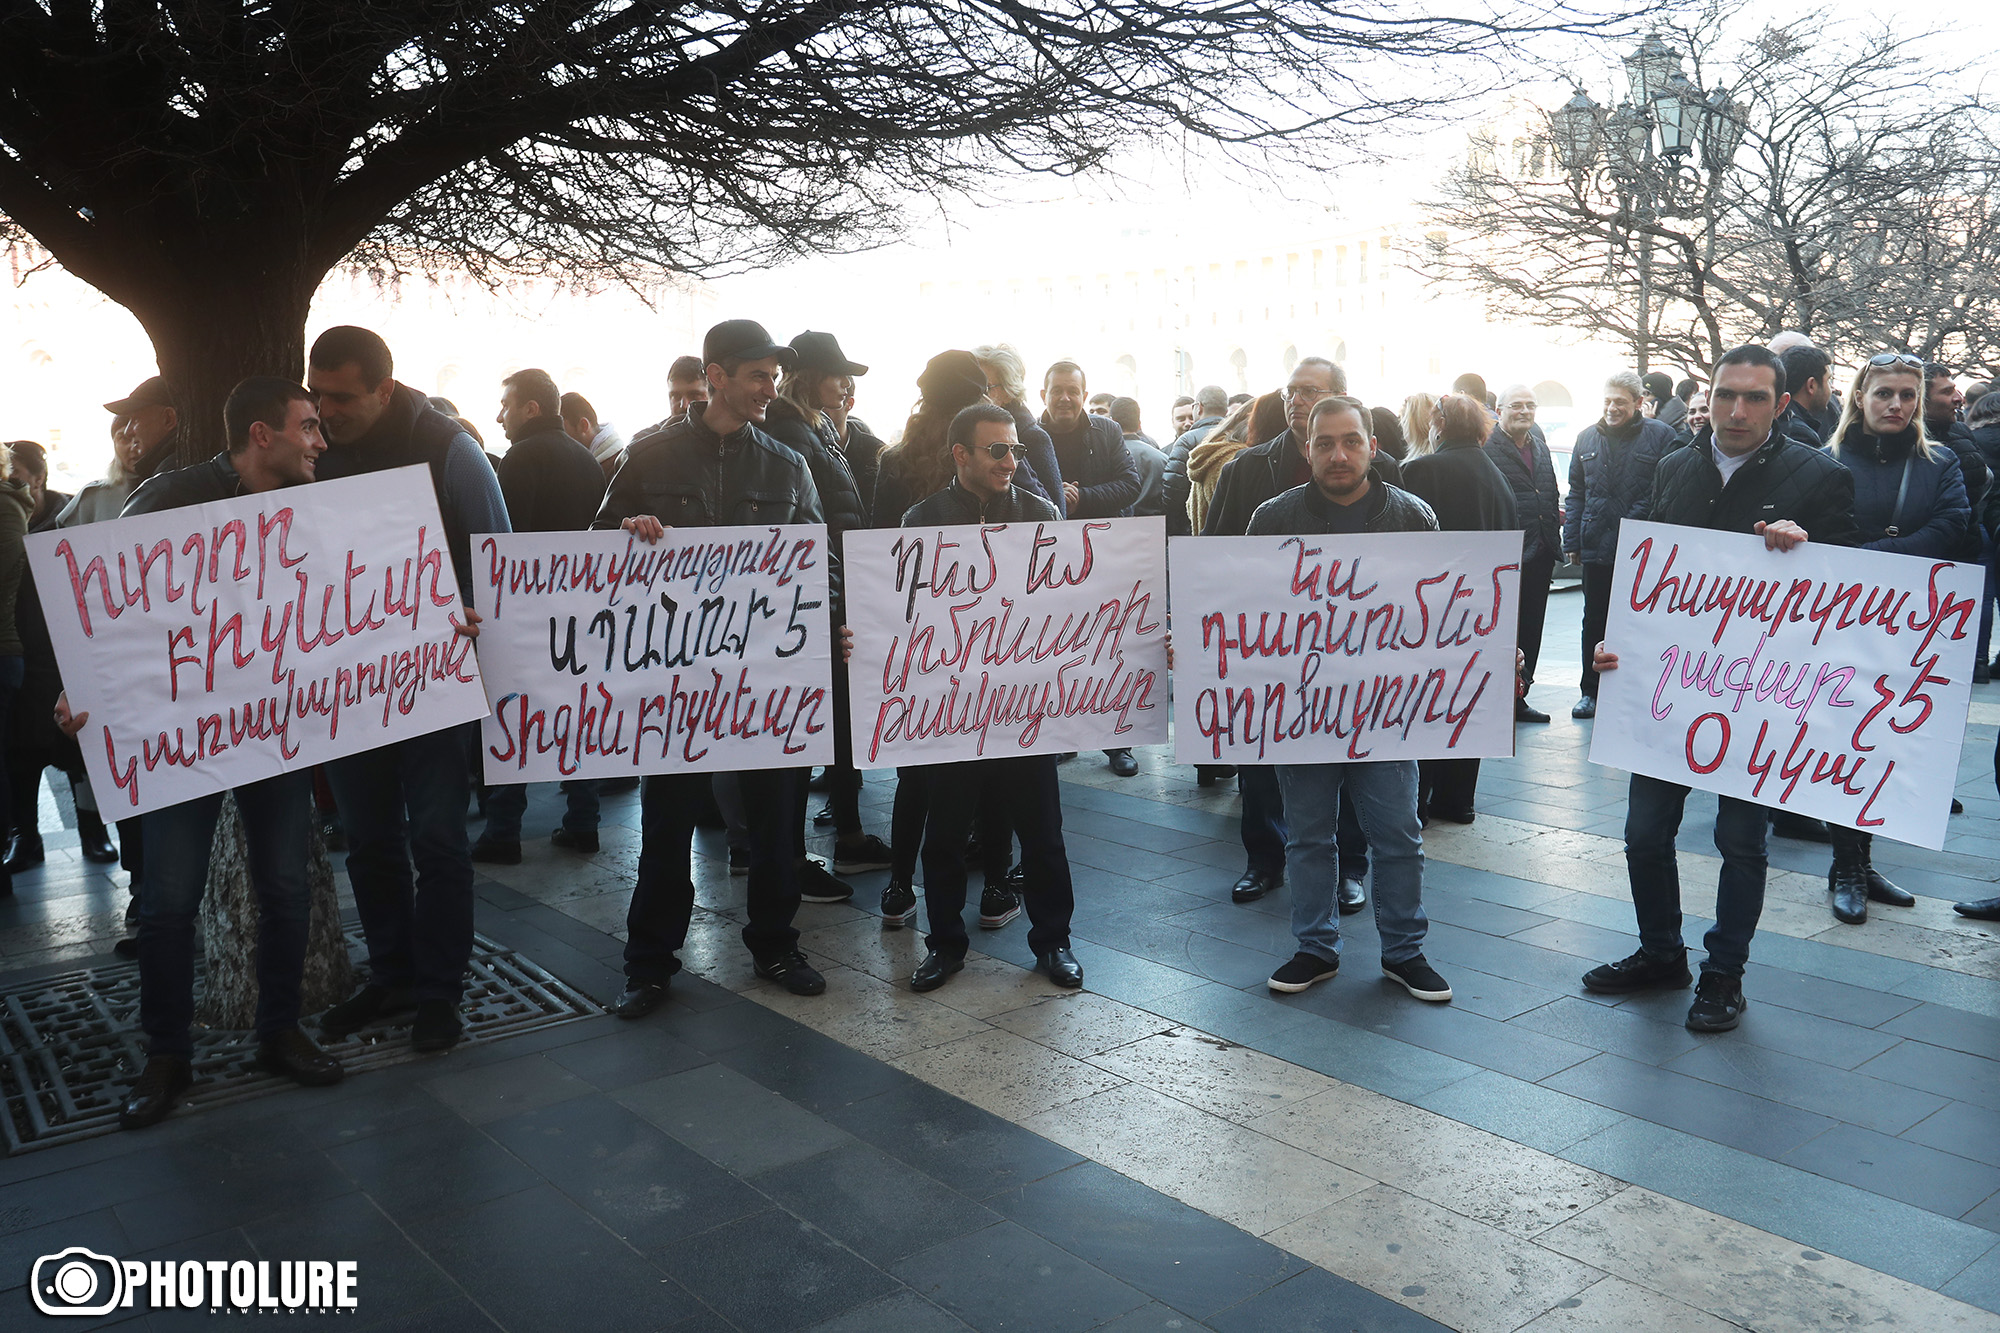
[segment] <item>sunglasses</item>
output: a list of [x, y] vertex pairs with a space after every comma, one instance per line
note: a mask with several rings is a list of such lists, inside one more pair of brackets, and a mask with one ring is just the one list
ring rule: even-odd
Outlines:
[[996, 461], [1006, 458], [1011, 453], [1016, 460], [1025, 460], [1027, 453], [1026, 446], [1018, 443], [1010, 444], [1006, 442], [994, 442], [982, 447], [966, 446], [973, 452], [984, 452], [992, 459]]
[[1886, 367], [1899, 364], [1921, 369], [1924, 363], [1919, 357], [1908, 353], [1885, 352], [1872, 357], [1866, 363], [1873, 367]]

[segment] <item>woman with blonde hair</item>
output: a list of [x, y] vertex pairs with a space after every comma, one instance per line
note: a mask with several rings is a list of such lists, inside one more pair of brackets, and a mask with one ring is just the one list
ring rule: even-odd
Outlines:
[[[1842, 410], [1829, 452], [1853, 474], [1854, 514], [1862, 548], [1939, 560], [1952, 559], [1973, 519], [1959, 461], [1951, 449], [1932, 443], [1923, 420], [1926, 383], [1922, 359], [1906, 353], [1884, 353], [1873, 357], [1858, 371]], [[1865, 923], [1868, 901], [1904, 907], [1914, 905], [1915, 898], [1872, 868], [1872, 834], [1828, 823], [1833, 847], [1829, 886], [1835, 918], [1849, 924]]]
[[1408, 456], [1414, 458], [1431, 452], [1433, 426], [1439, 400], [1426, 392], [1409, 395], [1404, 401], [1399, 418], [1408, 448]]

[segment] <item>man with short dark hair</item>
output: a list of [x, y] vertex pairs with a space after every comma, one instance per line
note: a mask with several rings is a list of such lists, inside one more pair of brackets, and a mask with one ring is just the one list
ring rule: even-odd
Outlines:
[[709, 400], [709, 388], [702, 357], [685, 355], [675, 359], [668, 371], [670, 421], [685, 416], [692, 408], [705, 406]]
[[589, 400], [580, 393], [569, 391], [562, 394], [559, 401], [559, 411], [565, 432], [589, 451], [607, 480], [616, 470], [627, 444], [625, 436], [614, 426], [599, 419], [599, 414]]
[[[1654, 475], [1647, 517], [1656, 522], [1763, 536], [1768, 550], [1788, 551], [1809, 540], [1846, 546], [1857, 545], [1853, 475], [1824, 450], [1802, 444], [1775, 427], [1788, 402], [1782, 362], [1764, 347], [1749, 345], [1732, 350], [1717, 364], [1711, 386], [1711, 426], [1687, 446], [1662, 458]], [[1602, 994], [1687, 987], [1691, 981], [1684, 941], [1676, 847], [1689, 787], [1636, 773], [1630, 779], [1625, 845], [1641, 948], [1627, 958], [1592, 969], [1583, 978], [1584, 987]], [[1763, 903], [1767, 867], [1765, 807], [1722, 795], [1713, 836], [1722, 858], [1714, 925], [1704, 939], [1708, 954], [1685, 1026], [1698, 1032], [1735, 1028], [1745, 1003], [1740, 983]], [[1618, 668], [1615, 644], [1591, 645], [1598, 672]]]
[[[346, 864], [369, 951], [370, 979], [354, 996], [322, 1014], [320, 1030], [329, 1039], [340, 1040], [376, 1020], [415, 1009], [411, 1043], [421, 1053], [447, 1050], [463, 1036], [457, 1008], [473, 943], [473, 872], [464, 824], [473, 780], [463, 728], [449, 728], [332, 761], [324, 768], [340, 809], [349, 849]], [[477, 442], [455, 421], [394, 377], [389, 346], [372, 330], [339, 325], [320, 334], [309, 354], [307, 384], [315, 395], [327, 448], [315, 467], [322, 481], [418, 464], [428, 468], [462, 597], [470, 605], [470, 535], [512, 531], [498, 479]]]
[[[1289, 826], [1284, 858], [1293, 893], [1292, 928], [1299, 951], [1268, 978], [1270, 990], [1293, 994], [1334, 976], [1340, 965], [1339, 899], [1345, 879], [1336, 842], [1337, 815], [1351, 801], [1372, 853], [1376, 920], [1382, 946], [1381, 970], [1419, 1000], [1450, 1001], [1453, 991], [1421, 953], [1428, 926], [1421, 899], [1423, 855], [1417, 804], [1418, 765], [1413, 759], [1359, 762], [1283, 763], [1276, 766]], [[1370, 412], [1360, 400], [1334, 393], [1310, 407], [1301, 435], [1308, 445], [1309, 480], [1260, 505], [1247, 526], [1248, 535], [1337, 535], [1388, 532], [1436, 532], [1439, 525], [1430, 507], [1411, 493], [1373, 478], [1375, 450]]]
[[[497, 421], [510, 443], [496, 470], [514, 532], [560, 532], [589, 530], [604, 495], [604, 473], [586, 446], [573, 437], [560, 419], [561, 396], [551, 376], [541, 369], [523, 369], [504, 378]], [[521, 858], [520, 830], [527, 803], [527, 785], [513, 782], [488, 789], [485, 828], [469, 850], [472, 861], [519, 865]], [[561, 783], [567, 802], [562, 824], [550, 835], [552, 844], [587, 856], [599, 851], [600, 802], [596, 780], [577, 779]]]
[[1134, 516], [1157, 516], [1165, 513], [1164, 490], [1165, 455], [1141, 428], [1140, 406], [1137, 400], [1128, 396], [1114, 398], [1108, 415], [1119, 427], [1141, 481], [1141, 491], [1131, 510]]
[[[1106, 518], [1130, 515], [1141, 493], [1141, 475], [1119, 427], [1107, 416], [1089, 415], [1085, 410], [1086, 381], [1082, 368], [1074, 361], [1057, 361], [1046, 370], [1042, 395], [1045, 408], [1040, 424], [1052, 439], [1063, 484], [1068, 519]], [[1104, 751], [1112, 771], [1122, 777], [1135, 776], [1139, 768], [1128, 746]]]
[[[1985, 455], [1975, 442], [1973, 432], [1962, 418], [1968, 400], [1948, 366], [1928, 362], [1923, 368], [1925, 391], [1923, 411], [1926, 432], [1933, 442], [1949, 449], [1959, 459], [1971, 512], [1976, 516], [1983, 514], [1985, 498], [1993, 480]], [[1953, 558], [1968, 563], [1989, 563], [1992, 555], [1991, 543], [1982, 524], [1976, 520], [1968, 525]], [[1992, 674], [1987, 664], [1993, 623], [1989, 603], [1982, 611], [1972, 683], [1989, 683]]]
[[[148, 1061], [120, 1109], [120, 1124], [131, 1130], [165, 1119], [192, 1083], [195, 929], [209, 869], [211, 847], [224, 793], [218, 792], [145, 813], [141, 819], [151, 860], [140, 920], [140, 1024], [148, 1039]], [[309, 936], [310, 900], [307, 869], [313, 812], [311, 770], [302, 768], [238, 787], [232, 792], [242, 817], [250, 881], [257, 904], [257, 1067], [310, 1087], [339, 1082], [344, 1073], [339, 1061], [316, 1046], [299, 1027], [302, 977]], [[131, 517], [310, 483], [323, 450], [318, 412], [304, 385], [261, 376], [239, 382], [224, 405], [228, 448], [200, 465], [158, 473], [135, 491], [124, 511]], [[72, 734], [88, 720], [85, 712], [62, 724]], [[57, 711], [67, 718], [66, 700]]]
[[1646, 398], [1651, 404], [1650, 417], [1667, 425], [1679, 434], [1685, 421], [1687, 404], [1675, 394], [1674, 379], [1663, 372], [1653, 371], [1642, 378], [1642, 386]]
[[1181, 409], [1176, 409], [1176, 435], [1164, 451], [1166, 458], [1162, 488], [1169, 535], [1191, 535], [1191, 521], [1188, 509], [1191, 486], [1187, 473], [1188, 460], [1191, 452], [1220, 423], [1230, 409], [1227, 392], [1220, 385], [1207, 385], [1200, 389], [1191, 401], [1191, 420], [1184, 426], [1179, 424]]
[[[1082, 986], [1084, 974], [1071, 949], [1070, 924], [1075, 899], [1062, 828], [1059, 779], [1055, 755], [1009, 757], [927, 766], [928, 811], [922, 851], [925, 907], [930, 928], [926, 955], [911, 978], [913, 991], [936, 990], [962, 969], [969, 944], [963, 920], [967, 883], [966, 850], [975, 812], [984, 794], [1003, 798], [1022, 849], [1021, 896], [1030, 920], [1028, 939], [1038, 969], [1059, 986], [1074, 989]], [[945, 488], [909, 509], [901, 521], [904, 528], [976, 524], [1045, 523], [1059, 520], [1053, 505], [1014, 486], [1013, 479], [1025, 456], [1011, 412], [988, 403], [961, 409], [946, 431], [956, 473]]]
[[1173, 425], [1173, 434], [1176, 438], [1192, 427], [1197, 416], [1195, 399], [1183, 394], [1175, 399], [1170, 414], [1170, 419]]
[[1778, 426], [1785, 433], [1805, 444], [1824, 446], [1832, 443], [1839, 416], [1838, 409], [1833, 405], [1830, 383], [1830, 357], [1811, 344], [1798, 344], [1778, 353], [1790, 391], [1790, 404], [1779, 419]]
[[1532, 686], [1539, 657], [1551, 579], [1561, 550], [1561, 502], [1551, 454], [1534, 420], [1538, 405], [1532, 390], [1520, 383], [1506, 387], [1499, 396], [1500, 416], [1484, 447], [1486, 452], [1512, 487], [1524, 536], [1523, 561], [1520, 574], [1519, 647], [1523, 655], [1522, 687], [1515, 702], [1516, 722], [1547, 723], [1551, 718], [1528, 703], [1527, 688]]
[[[777, 393], [778, 373], [797, 364], [794, 349], [775, 342], [760, 324], [738, 318], [711, 327], [704, 339], [707, 403], [633, 441], [592, 525], [599, 529], [621, 529], [648, 543], [658, 542], [668, 528], [820, 523], [824, 521], [817, 490], [804, 459], [758, 429]], [[623, 1019], [644, 1017], [663, 1002], [691, 921], [695, 895], [689, 861], [696, 812], [706, 801], [710, 774], [673, 769], [643, 779], [641, 848], [624, 952], [627, 987], [611, 1010]], [[743, 771], [738, 775], [749, 835], [748, 920], [742, 933], [757, 975], [801, 996], [824, 993], [825, 981], [798, 949], [794, 919], [801, 898], [795, 860], [801, 771], [787, 768]]]

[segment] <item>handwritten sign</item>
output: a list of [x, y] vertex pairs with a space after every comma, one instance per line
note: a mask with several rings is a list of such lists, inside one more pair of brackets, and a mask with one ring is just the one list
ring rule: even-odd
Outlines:
[[474, 600], [484, 620], [478, 651], [493, 713], [482, 726], [485, 778], [491, 785], [679, 771], [736, 771], [832, 763], [831, 634], [824, 526], [673, 528], [655, 545], [621, 532], [548, 532], [474, 537]]
[[90, 718], [79, 739], [94, 790], [107, 817], [127, 817], [481, 717], [487, 711], [470, 642], [455, 634], [447, 618], [460, 609], [457, 587], [428, 469], [410, 467], [33, 535], [25, 546], [72, 707]]
[[843, 537], [848, 613], [855, 643], [850, 675], [856, 764], [867, 768], [1158, 744], [1167, 738], [1163, 518], [1141, 518], [851, 532]]
[[1178, 762], [1220, 764], [1316, 763], [1511, 756], [1521, 534], [1516, 532], [1389, 533], [1334, 536], [1176, 537], [1170, 547], [1176, 657], [1175, 736]]
[[1810, 543], [1786, 553], [1766, 552], [1762, 538], [1626, 520], [1623, 527], [1604, 642], [1620, 656], [1620, 668], [1601, 677], [1592, 761], [1935, 848], [1942, 847], [1967, 715], [1983, 573], [1977, 566]]

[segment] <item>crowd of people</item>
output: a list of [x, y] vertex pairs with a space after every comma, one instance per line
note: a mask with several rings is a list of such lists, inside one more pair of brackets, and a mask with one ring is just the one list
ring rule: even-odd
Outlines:
[[[668, 368], [666, 416], [628, 436], [541, 369], [518, 370], [496, 387], [504, 453], [489, 455], [474, 421], [396, 379], [389, 345], [370, 329], [331, 327], [312, 343], [304, 380], [246, 379], [224, 404], [225, 446], [205, 463], [173, 468], [183, 425], [163, 379], [108, 404], [116, 450], [108, 475], [69, 497], [47, 491], [47, 456], [31, 441], [8, 445], [0, 480], [0, 762], [12, 827], [4, 876], [42, 861], [37, 792], [47, 767], [70, 783], [84, 857], [129, 871], [148, 1058], [120, 1113], [133, 1129], [163, 1119], [191, 1084], [195, 931], [221, 794], [122, 820], [113, 846], [75, 744], [89, 701], [71, 709], [23, 556], [25, 534], [417, 464], [431, 476], [466, 605], [474, 533], [615, 529], [654, 543], [670, 528], [787, 523], [827, 525], [832, 629], [844, 633], [841, 538], [859, 528], [1161, 515], [1172, 534], [1218, 536], [1517, 530], [1523, 535], [1516, 723], [1549, 722], [1530, 701], [1555, 571], [1580, 567], [1583, 669], [1574, 718], [1594, 717], [1599, 677], [1619, 664], [1604, 628], [1620, 522], [1628, 518], [1761, 535], [1772, 551], [1812, 541], [1986, 564], [1977, 678], [1986, 679], [1996, 560], [1990, 476], [2000, 461], [2000, 395], [1900, 352], [1874, 356], [1835, 394], [1829, 357], [1798, 334], [1728, 352], [1701, 383], [1621, 372], [1605, 383], [1601, 416], [1578, 435], [1562, 490], [1529, 387], [1490, 391], [1476, 374], [1388, 409], [1350, 396], [1344, 368], [1325, 357], [1300, 358], [1282, 389], [1254, 396], [1208, 386], [1172, 403], [1164, 445], [1146, 433], [1137, 400], [1091, 391], [1085, 366], [1059, 359], [1038, 374], [1006, 343], [940, 351], [917, 378], [917, 401], [890, 444], [853, 412], [866, 367], [818, 330], [779, 343], [752, 320], [726, 320]], [[898, 769], [887, 838], [864, 828], [848, 718], [849, 676], [839, 653], [832, 676], [835, 760], [828, 768], [646, 775], [618, 1017], [640, 1020], [666, 999], [693, 916], [692, 841], [698, 825], [727, 827], [730, 875], [747, 878], [744, 940], [757, 976], [802, 996], [827, 987], [798, 945], [798, 906], [851, 899], [850, 876], [886, 869], [882, 927], [929, 926], [912, 989], [933, 991], [965, 967], [969, 881], [979, 875], [978, 926], [998, 930], [1026, 911], [1037, 970], [1067, 989], [1084, 984], [1069, 932], [1074, 895], [1055, 754]], [[482, 785], [476, 726], [430, 733], [236, 789], [258, 909], [256, 1063], [304, 1085], [339, 1081], [338, 1043], [369, 1026], [405, 1021], [417, 1051], [447, 1051], [464, 1031], [458, 1008], [472, 946], [474, 864], [521, 861], [526, 788]], [[1420, 1001], [1449, 1002], [1452, 988], [1424, 956], [1423, 828], [1476, 820], [1477, 759], [1197, 767], [1199, 784], [1238, 783], [1246, 867], [1227, 892], [1247, 904], [1290, 883], [1296, 953], [1268, 978], [1271, 991], [1299, 993], [1339, 972], [1343, 917], [1374, 904], [1383, 973]], [[1714, 832], [1722, 860], [1717, 911], [1696, 984], [1683, 940], [1675, 844], [1689, 788], [1634, 774], [1625, 837], [1640, 949], [1581, 978], [1595, 992], [1696, 985], [1687, 1026], [1717, 1032], [1737, 1025], [1772, 833], [1830, 843], [1830, 907], [1840, 922], [1864, 923], [1870, 905], [1915, 901], [1872, 867], [1870, 835], [1723, 797]], [[341, 847], [368, 950], [366, 983], [303, 1030], [300, 994], [310, 908], [306, 869], [315, 830]], [[602, 782], [569, 781], [552, 846], [581, 857], [597, 852]], [[835, 834], [830, 863], [807, 853], [807, 820]], [[2000, 920], [2000, 898], [1956, 905], [1965, 916]], [[1130, 749], [1108, 749], [1114, 774], [1139, 772]], [[477, 641], [479, 618], [468, 611], [457, 631]]]

